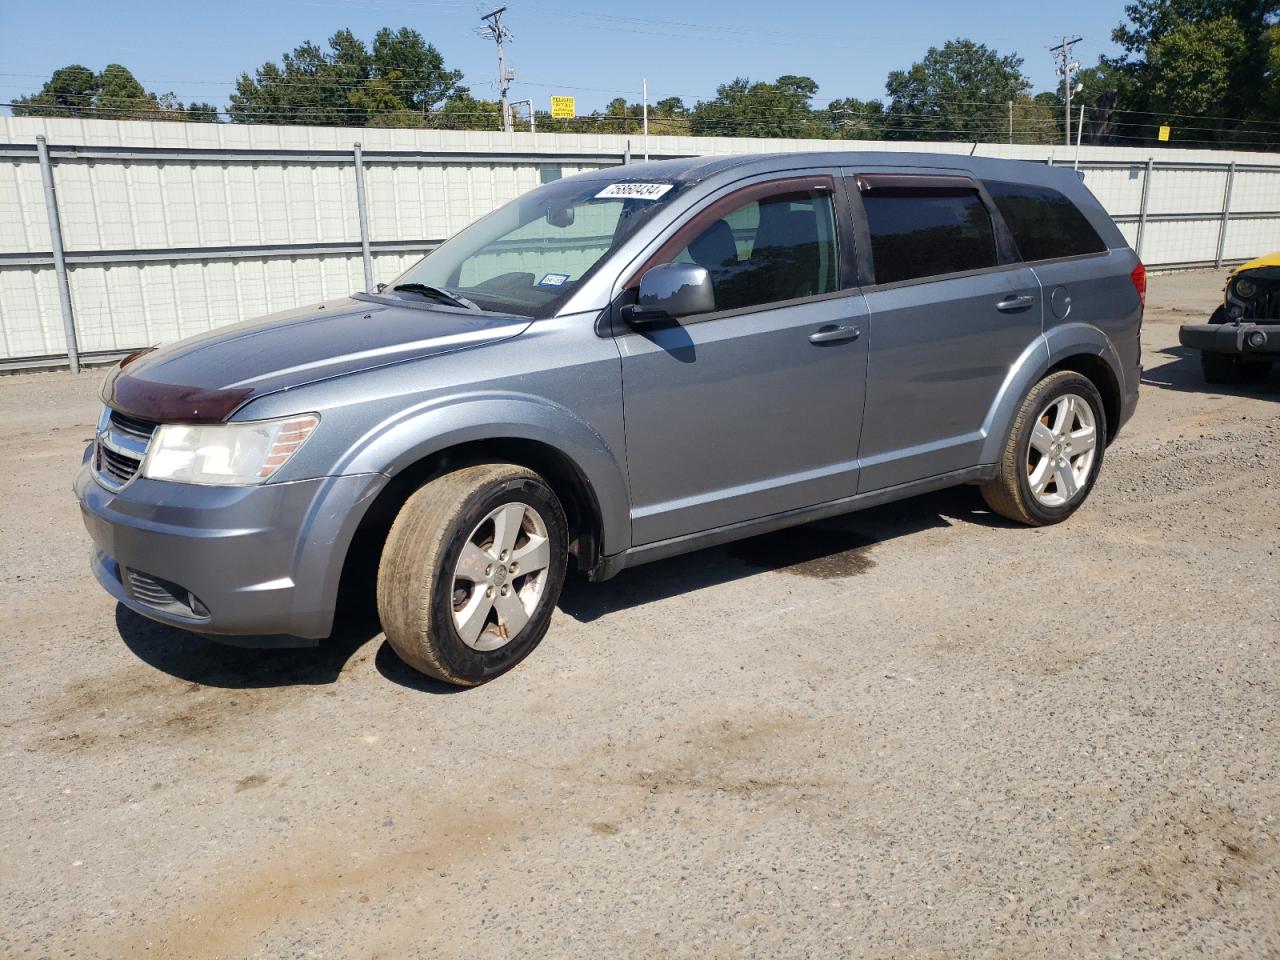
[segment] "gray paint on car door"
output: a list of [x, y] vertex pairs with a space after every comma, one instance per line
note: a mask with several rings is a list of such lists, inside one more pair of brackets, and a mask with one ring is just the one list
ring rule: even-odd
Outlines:
[[[859, 453], [861, 468], [860, 493], [973, 466], [983, 441], [982, 425], [1015, 361], [1042, 331], [1042, 298], [1040, 284], [1030, 268], [1015, 266], [963, 276], [864, 289], [872, 327], [863, 432]], [[996, 305], [1021, 297], [1033, 298], [1027, 307], [1006, 312]]]
[[[857, 491], [857, 457], [867, 354], [866, 307], [860, 292], [847, 290], [843, 295], [619, 336], [623, 370], [624, 412], [632, 506], [633, 543], [643, 544], [852, 495]], [[857, 339], [814, 343], [809, 338], [826, 327], [852, 325], [863, 331]]]

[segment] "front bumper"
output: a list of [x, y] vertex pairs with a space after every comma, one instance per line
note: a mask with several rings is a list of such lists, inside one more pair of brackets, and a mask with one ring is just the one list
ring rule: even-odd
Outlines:
[[1242, 356], [1280, 354], [1280, 323], [1264, 323], [1242, 322], [1235, 323], [1184, 325], [1179, 328], [1179, 342], [1184, 346], [1215, 353], [1234, 354]]
[[387, 479], [382, 474], [365, 474], [245, 487], [213, 487], [137, 478], [114, 494], [97, 483], [88, 460], [75, 476], [74, 489], [95, 548], [91, 567], [99, 581], [120, 603], [151, 619], [201, 633], [229, 635], [285, 635], [316, 642], [331, 631], [338, 586], [348, 546], [362, 516]]

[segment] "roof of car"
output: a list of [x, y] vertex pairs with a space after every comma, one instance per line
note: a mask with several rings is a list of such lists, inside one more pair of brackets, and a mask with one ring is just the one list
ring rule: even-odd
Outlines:
[[907, 167], [958, 170], [983, 178], [1006, 178], [1029, 182], [1058, 182], [1073, 175], [1066, 168], [1052, 167], [1038, 161], [1010, 160], [960, 154], [886, 151], [823, 151], [701, 156], [634, 163], [593, 171], [586, 175], [594, 179], [639, 181], [654, 180], [694, 183], [707, 180], [730, 171], [742, 176], [808, 167], [825, 166], [879, 168]]

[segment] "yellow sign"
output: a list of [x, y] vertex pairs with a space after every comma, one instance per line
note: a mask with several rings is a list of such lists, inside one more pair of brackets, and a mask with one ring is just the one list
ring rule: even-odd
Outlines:
[[1158, 140], [1162, 142], [1166, 142], [1170, 140], [1171, 132], [1171, 127], [1168, 125], [1160, 125], [1158, 133]]
[[551, 96], [551, 114], [552, 118], [561, 119], [570, 119], [576, 117], [576, 109], [575, 98], [572, 96]]

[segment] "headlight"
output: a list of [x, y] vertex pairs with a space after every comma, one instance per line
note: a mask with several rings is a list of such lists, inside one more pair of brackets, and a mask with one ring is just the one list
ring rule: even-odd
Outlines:
[[1251, 280], [1245, 277], [1241, 277], [1236, 279], [1234, 286], [1234, 292], [1239, 299], [1246, 300], [1252, 299], [1257, 292], [1257, 285]]
[[211, 485], [237, 485], [260, 484], [269, 478], [295, 454], [320, 421], [316, 414], [307, 414], [281, 419], [209, 425], [161, 425], [154, 433], [141, 472], [147, 478]]

